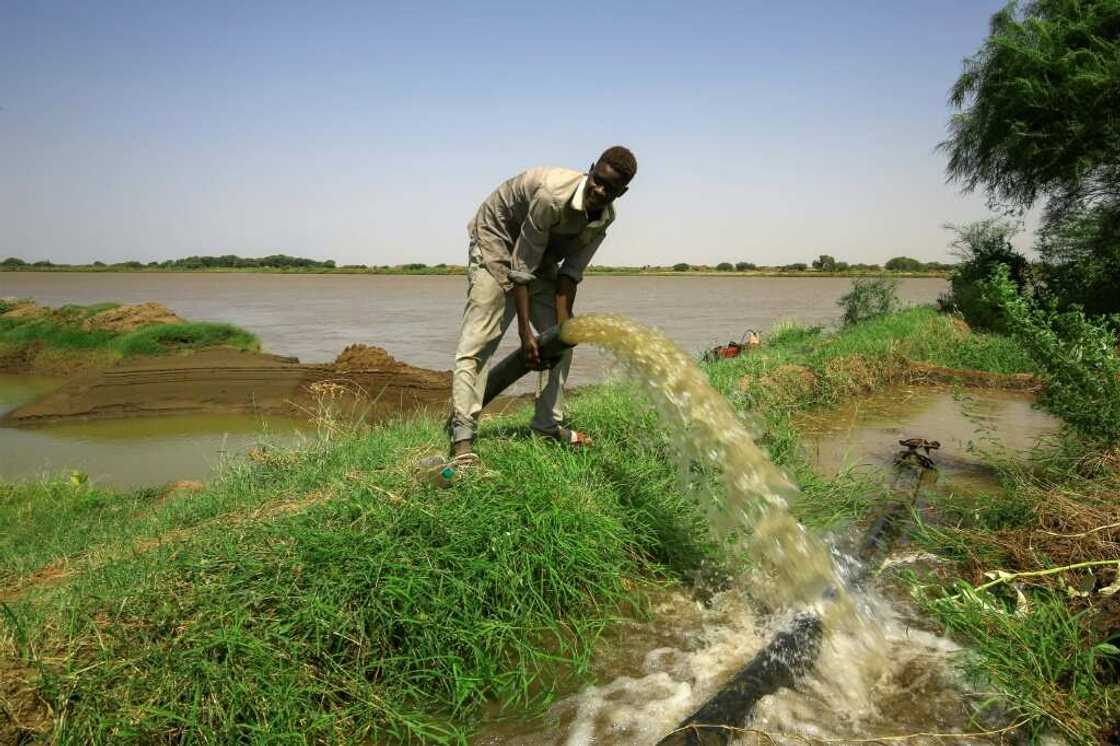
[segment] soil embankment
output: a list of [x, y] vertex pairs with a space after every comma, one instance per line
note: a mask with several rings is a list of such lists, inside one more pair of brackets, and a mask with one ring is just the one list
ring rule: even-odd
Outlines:
[[352, 344], [332, 364], [306, 365], [293, 358], [221, 348], [203, 350], [187, 355], [151, 357], [105, 369], [79, 373], [58, 390], [5, 415], [4, 424], [28, 424], [78, 418], [241, 412], [265, 414], [313, 414], [319, 406], [329, 405], [372, 416], [412, 410], [448, 401], [451, 374], [418, 368], [397, 361], [380, 348]]
[[258, 352], [259, 344], [251, 334], [230, 325], [186, 321], [161, 304], [66, 306], [55, 309], [22, 299], [0, 302], [0, 372], [68, 375], [65, 386], [0, 418], [7, 425], [53, 422], [67, 419], [181, 414], [242, 413], [315, 416], [328, 407], [335, 413], [375, 418], [447, 402], [449, 396], [450, 373], [417, 368], [396, 360], [380, 347], [349, 345], [332, 364], [301, 365], [297, 359]]

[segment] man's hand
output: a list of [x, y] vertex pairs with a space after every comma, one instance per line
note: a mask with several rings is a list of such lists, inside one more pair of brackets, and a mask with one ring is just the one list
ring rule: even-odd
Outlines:
[[538, 336], [530, 329], [528, 330], [523, 330], [521, 334], [521, 344], [522, 354], [528, 363], [531, 370], [543, 370], [540, 354]]
[[542, 370], [538, 338], [532, 328], [530, 321], [530, 300], [528, 286], [521, 284], [513, 286], [512, 292], [514, 296], [518, 322], [518, 328], [521, 341], [522, 354], [532, 370]]

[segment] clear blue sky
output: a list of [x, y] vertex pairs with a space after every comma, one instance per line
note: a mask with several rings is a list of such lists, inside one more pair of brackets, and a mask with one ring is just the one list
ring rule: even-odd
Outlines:
[[604, 265], [747, 260], [767, 264], [806, 261], [823, 252], [851, 261], [879, 262], [899, 254], [942, 260], [948, 238], [941, 225], [987, 216], [982, 196], [963, 197], [944, 180], [944, 157], [933, 150], [945, 134], [947, 90], [984, 37], [999, 0], [907, 0], [804, 2], [429, 3], [71, 2], [9, 0], [0, 11], [0, 255], [61, 261], [160, 259], [197, 254], [296, 254], [353, 263], [465, 262], [465, 223], [495, 184], [529, 166], [547, 164], [583, 168], [608, 144], [627, 144], [639, 158], [639, 174], [596, 261]]

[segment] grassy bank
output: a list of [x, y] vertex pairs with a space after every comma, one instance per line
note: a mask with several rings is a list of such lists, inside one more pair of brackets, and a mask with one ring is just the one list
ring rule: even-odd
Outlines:
[[[704, 559], [719, 561], [695, 501], [713, 487], [702, 474], [682, 484], [667, 440], [649, 406], [626, 384], [586, 389], [572, 401], [571, 419], [597, 435], [595, 449], [574, 454], [528, 438], [523, 413], [486, 423], [479, 446], [485, 469], [447, 491], [414, 478], [414, 464], [444, 442], [439, 422], [423, 418], [324, 437], [299, 449], [263, 449], [226, 467], [222, 476], [199, 493], [147, 491], [112, 495], [75, 479], [0, 487], [0, 574], [0, 659], [9, 733], [37, 733], [61, 742], [376, 741], [392, 737], [456, 741], [468, 734], [488, 701], [506, 702], [511, 709], [543, 702], [551, 690], [583, 671], [597, 634], [620, 614], [634, 612], [651, 583], [688, 582]], [[882, 489], [859, 476], [817, 477], [803, 458], [791, 416], [803, 408], [831, 404], [935, 366], [972, 368], [997, 374], [1030, 372], [1030, 361], [1004, 338], [975, 334], [929, 310], [917, 308], [828, 336], [811, 329], [785, 327], [749, 356], [708, 366], [712, 381], [734, 404], [763, 418], [766, 447], [804, 486], [794, 510], [818, 528], [867, 517], [883, 501]], [[1042, 703], [1036, 721], [1044, 725], [1055, 711]], [[1086, 705], [1094, 713], [1104, 706], [1091, 692]], [[960, 573], [936, 579], [949, 588]], [[940, 615], [960, 635], [973, 634]]]
[[98, 319], [123, 307], [111, 302], [87, 306], [69, 305], [55, 309], [0, 301], [0, 369], [24, 371], [51, 371], [70, 372], [76, 368], [109, 366], [125, 358], [199, 349], [216, 346], [226, 346], [244, 350], [258, 350], [260, 344], [253, 334], [230, 324], [207, 322], [144, 323], [139, 317], [133, 324], [100, 324]]

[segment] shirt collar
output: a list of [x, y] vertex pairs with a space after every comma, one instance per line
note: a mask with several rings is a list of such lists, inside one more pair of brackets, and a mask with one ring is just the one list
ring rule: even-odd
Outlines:
[[584, 200], [584, 193], [587, 181], [587, 177], [585, 174], [577, 185], [571, 201], [573, 209], [580, 212], [584, 212], [583, 198]]

